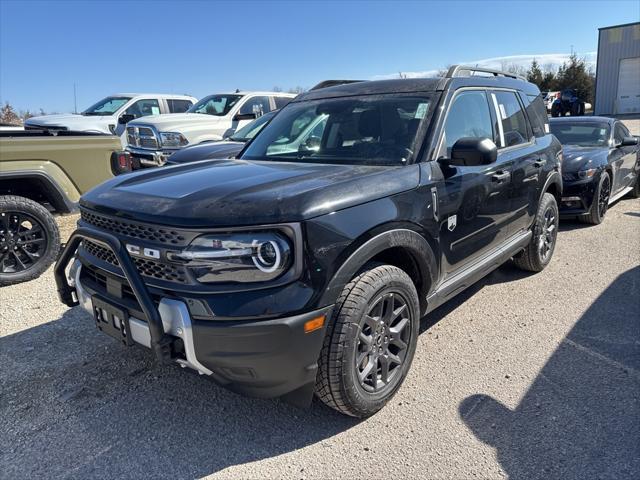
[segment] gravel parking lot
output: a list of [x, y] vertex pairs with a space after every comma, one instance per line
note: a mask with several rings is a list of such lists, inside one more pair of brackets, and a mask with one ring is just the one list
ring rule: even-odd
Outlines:
[[[0, 289], [0, 466], [1, 478], [260, 478], [415, 478], [640, 478], [640, 200], [623, 199], [611, 208], [604, 223], [594, 227], [568, 222], [562, 223], [555, 255], [550, 266], [542, 274], [528, 275], [507, 264], [424, 319], [413, 366], [405, 384], [387, 407], [365, 422], [341, 416], [315, 402], [310, 410], [300, 410], [278, 401], [248, 399], [226, 391], [206, 379], [174, 367], [156, 367], [148, 350], [124, 347], [96, 331], [91, 320], [78, 308], [69, 309], [58, 302], [51, 269], [36, 281]], [[59, 218], [65, 239], [73, 229], [76, 216]]]

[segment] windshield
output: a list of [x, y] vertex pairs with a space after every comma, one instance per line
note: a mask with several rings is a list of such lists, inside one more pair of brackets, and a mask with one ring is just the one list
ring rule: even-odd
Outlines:
[[609, 141], [610, 129], [608, 123], [592, 122], [577, 122], [573, 123], [567, 122], [551, 122], [550, 127], [551, 131], [563, 145], [592, 146], [607, 146]]
[[242, 97], [242, 95], [211, 95], [200, 100], [187, 111], [189, 113], [197, 113], [218, 116], [225, 116], [231, 109]]
[[93, 105], [84, 111], [81, 115], [92, 115], [107, 116], [112, 115], [116, 112], [129, 101], [130, 101], [132, 97], [106, 97]]
[[275, 112], [271, 112], [261, 116], [257, 119], [251, 122], [242, 128], [237, 130], [233, 135], [229, 137], [230, 140], [240, 142], [246, 142], [252, 139], [269, 121], [275, 114]]
[[384, 95], [326, 99], [288, 104], [264, 129], [253, 141], [241, 157], [245, 159], [372, 165], [403, 165], [409, 163], [416, 149], [415, 140], [420, 123], [427, 120], [431, 113], [431, 96], [421, 96], [388, 94]]

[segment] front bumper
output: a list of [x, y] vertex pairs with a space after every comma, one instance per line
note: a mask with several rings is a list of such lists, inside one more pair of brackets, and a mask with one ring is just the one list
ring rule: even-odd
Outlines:
[[157, 151], [132, 147], [128, 146], [127, 150], [131, 155], [135, 168], [150, 167], [156, 167], [164, 165], [171, 154], [177, 150], [159, 150]]
[[583, 214], [589, 212], [595, 195], [595, 191], [597, 187], [599, 176], [595, 176], [587, 180], [571, 181], [564, 181], [563, 186], [562, 199], [559, 208], [561, 216], [571, 216]]
[[66, 269], [83, 237], [108, 245], [117, 257], [144, 315], [133, 313], [129, 316], [130, 335], [135, 343], [152, 349], [162, 363], [175, 362], [210, 377], [223, 386], [246, 395], [267, 398], [288, 395], [290, 401], [299, 405], [308, 404], [313, 394], [317, 370], [317, 362], [324, 339], [327, 319], [320, 329], [305, 333], [305, 325], [309, 320], [322, 316], [330, 318], [332, 307], [289, 317], [266, 320], [203, 320], [192, 318], [185, 302], [174, 298], [153, 299], [130, 260], [129, 255], [114, 237], [94, 229], [80, 228], [72, 236], [55, 268], [56, 281], [61, 300], [69, 306], [80, 305], [93, 316], [92, 298], [96, 295], [121, 308], [131, 311], [105, 290], [96, 291], [95, 286], [83, 285], [81, 272], [83, 265], [75, 258], [67, 276]]

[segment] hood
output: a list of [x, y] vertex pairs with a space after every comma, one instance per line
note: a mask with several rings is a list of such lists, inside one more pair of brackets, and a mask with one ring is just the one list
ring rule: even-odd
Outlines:
[[173, 129], [178, 128], [184, 125], [213, 124], [220, 121], [225, 117], [219, 117], [212, 115], [193, 113], [175, 113], [173, 114], [166, 114], [146, 116], [135, 121], [129, 122], [128, 126], [137, 125], [152, 125], [160, 131], [170, 131]]
[[81, 198], [82, 206], [104, 213], [142, 221], [179, 227], [223, 227], [270, 224], [303, 220], [415, 188], [419, 182], [419, 166], [391, 167], [313, 164], [284, 162], [233, 160], [213, 160], [166, 167], [118, 176], [96, 187]]
[[226, 159], [234, 156], [241, 151], [245, 144], [241, 142], [225, 141], [209, 142], [184, 148], [172, 154], [167, 161], [168, 164], [179, 164], [209, 159]]
[[66, 127], [70, 130], [83, 131], [90, 130], [103, 131], [106, 133], [110, 133], [108, 126], [115, 123], [114, 119], [109, 116], [85, 116], [77, 114], [57, 114], [44, 116], [32, 117], [25, 121], [25, 125], [30, 126], [45, 126], [49, 127], [60, 126]]
[[563, 154], [562, 171], [568, 173], [572, 173], [591, 168], [595, 168], [603, 165], [607, 163], [609, 147], [589, 147], [570, 145], [564, 145], [562, 150]]

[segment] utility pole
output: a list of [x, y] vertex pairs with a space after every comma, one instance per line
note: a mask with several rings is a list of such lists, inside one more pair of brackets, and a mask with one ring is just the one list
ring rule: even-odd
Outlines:
[[76, 85], [75, 81], [73, 85], [74, 93], [74, 113], [77, 114], [77, 98], [76, 89]]

